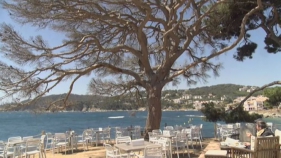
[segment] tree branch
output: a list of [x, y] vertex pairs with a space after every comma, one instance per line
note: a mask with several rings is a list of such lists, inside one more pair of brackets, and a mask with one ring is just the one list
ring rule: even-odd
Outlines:
[[249, 98], [255, 93], [259, 91], [263, 90], [268, 87], [275, 85], [280, 85], [281, 83], [281, 81], [275, 81], [273, 82], [272, 82], [262, 86], [262, 87], [256, 89], [251, 92], [240, 102], [238, 106], [243, 106], [244, 102]]

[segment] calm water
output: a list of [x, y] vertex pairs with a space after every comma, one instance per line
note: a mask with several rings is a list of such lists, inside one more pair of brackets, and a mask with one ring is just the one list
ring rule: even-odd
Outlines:
[[[125, 111], [119, 112], [91, 112], [87, 113], [79, 112], [57, 113], [32, 114], [27, 112], [10, 112], [0, 113], [0, 140], [7, 140], [8, 137], [17, 136], [22, 136], [39, 135], [42, 130], [53, 133], [58, 132], [64, 132], [70, 129], [75, 130], [79, 135], [85, 128], [113, 127], [119, 126], [124, 127], [139, 125], [143, 128], [145, 125], [147, 112], [137, 112], [136, 117], [130, 117], [129, 113]], [[203, 125], [203, 137], [213, 137], [214, 135], [213, 123], [205, 122], [202, 118], [197, 116], [202, 116], [201, 112], [193, 111], [179, 111], [175, 112], [169, 111], [164, 111], [162, 117], [161, 130], [165, 126], [165, 122], [168, 125], [182, 125], [187, 124], [189, 118], [193, 118], [191, 124], [198, 125], [202, 123]], [[269, 121], [280, 124], [281, 129], [281, 123], [280, 119], [272, 119]]]

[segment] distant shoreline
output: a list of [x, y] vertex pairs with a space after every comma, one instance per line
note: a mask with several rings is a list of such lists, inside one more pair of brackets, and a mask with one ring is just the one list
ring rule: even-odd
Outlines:
[[[94, 109], [96, 110], [80, 111], [57, 111], [53, 112], [49, 111], [0, 111], [1, 112], [22, 112], [39, 113], [66, 113], [77, 112], [86, 113], [103, 112], [144, 112], [147, 110], [108, 110]], [[281, 118], [281, 110], [275, 109], [272, 109], [268, 110], [263, 110], [253, 111], [249, 111], [249, 113], [253, 113], [262, 114], [263, 116], [263, 118]], [[175, 110], [167, 109], [163, 109], [162, 112], [171, 112], [176, 111], [174, 112], [180, 111], [184, 112], [185, 111], [198, 111], [200, 110], [192, 109], [185, 109]]]

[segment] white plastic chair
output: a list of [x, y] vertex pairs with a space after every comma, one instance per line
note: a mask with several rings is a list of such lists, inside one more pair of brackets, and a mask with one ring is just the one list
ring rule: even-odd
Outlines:
[[[187, 147], [187, 150], [190, 149], [188, 147], [188, 145], [187, 134], [183, 132], [178, 132], [176, 135], [176, 137], [174, 137], [173, 142], [172, 141], [171, 145], [174, 149], [175, 147], [177, 151], [177, 157], [179, 158], [179, 150], [180, 148], [184, 150], [185, 152], [185, 147]], [[190, 158], [190, 153], [189, 155], [188, 151], [186, 152], [188, 153], [188, 157]], [[183, 154], [185, 153], [184, 151]]]
[[[117, 137], [115, 141], [116, 143], [116, 144], [131, 143], [132, 141], [130, 136], [125, 136], [121, 137]], [[134, 155], [134, 153], [130, 153], [130, 156], [133, 157]], [[121, 153], [120, 150], [119, 153]]]
[[48, 132], [45, 134], [46, 136], [44, 144], [44, 149], [45, 151], [49, 149], [52, 149], [53, 142], [54, 136], [52, 133]]
[[6, 146], [4, 142], [5, 141], [0, 141], [0, 158], [6, 158], [7, 157], [6, 154]]
[[20, 156], [21, 154], [21, 148], [24, 144], [23, 140], [22, 142], [22, 137], [20, 136], [17, 136], [13, 137], [9, 137], [8, 139], [8, 143], [6, 147], [7, 155], [8, 156], [12, 156], [14, 158], [17, 156]]
[[8, 143], [19, 142], [23, 141], [22, 140], [22, 137], [20, 136], [16, 136], [14, 137], [9, 137], [8, 139]]
[[110, 137], [111, 133], [110, 135], [111, 131], [111, 128], [110, 127], [104, 128], [101, 133], [99, 133], [100, 138], [99, 136], [100, 140], [103, 140], [103, 143], [109, 143], [111, 140], [111, 135]]
[[162, 158], [163, 156], [162, 152], [162, 148], [161, 146], [149, 145], [147, 146], [146, 146], [144, 150], [144, 154], [143, 156], [137, 155], [136, 156], [140, 158]]
[[163, 128], [166, 130], [174, 130], [174, 127], [172, 126], [167, 126]]
[[157, 138], [158, 134], [153, 134], [152, 132], [148, 132], [149, 140], [149, 142], [154, 143], [156, 143], [158, 138], [158, 136]]
[[167, 156], [169, 153], [170, 155], [172, 151], [169, 149], [171, 149], [170, 146], [170, 140], [166, 138], [160, 137], [156, 142], [156, 144], [160, 144], [162, 147], [162, 151], [164, 155], [165, 158], [167, 158]]
[[65, 153], [66, 155], [67, 147], [69, 147], [69, 143], [67, 139], [67, 137], [65, 133], [55, 133], [54, 135], [53, 148], [53, 152], [54, 154], [54, 149], [57, 148], [58, 148], [58, 150], [59, 152], [61, 147], [61, 150], [63, 146], [65, 149]]
[[127, 136], [122, 136], [124, 137], [117, 137], [116, 140], [116, 144], [127, 143], [131, 143], [131, 137]]
[[30, 156], [30, 155], [34, 155], [34, 157], [37, 153], [39, 156], [40, 157], [42, 157], [42, 152], [41, 154], [42, 148], [41, 143], [41, 139], [27, 139], [26, 142], [25, 149], [23, 154], [26, 158]]
[[77, 143], [81, 143], [83, 144], [83, 148], [85, 152], [85, 147], [86, 145], [88, 151], [88, 146], [89, 142], [90, 144], [95, 141], [95, 134], [93, 130], [94, 129], [87, 129], [83, 131], [82, 135], [81, 135], [77, 137], [82, 139], [78, 139], [77, 142]]
[[141, 127], [139, 126], [135, 126], [134, 129], [133, 134], [132, 132], [133, 139], [137, 139], [141, 138]]
[[[201, 143], [200, 144], [201, 150], [202, 148], [202, 144], [200, 136], [200, 128], [201, 127], [197, 126], [193, 128], [191, 128], [191, 138], [193, 142], [195, 139], [197, 145], [197, 142]], [[193, 147], [193, 144], [192, 145]]]
[[163, 130], [163, 135], [170, 136], [175, 135], [175, 131], [171, 130]]
[[120, 154], [119, 150], [115, 149], [109, 144], [104, 144], [104, 145], [106, 152], [106, 158], [122, 158], [123, 157], [128, 158], [128, 155], [126, 154]]
[[115, 127], [115, 138], [123, 136], [122, 135], [121, 127]]
[[155, 134], [162, 135], [162, 133], [161, 129], [156, 129], [151, 131], [153, 132], [151, 133]]

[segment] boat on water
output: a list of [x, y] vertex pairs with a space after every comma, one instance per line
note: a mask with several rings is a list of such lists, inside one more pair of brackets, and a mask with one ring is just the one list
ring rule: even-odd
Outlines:
[[125, 118], [123, 117], [125, 116], [111, 116], [107, 118], [114, 119]]

